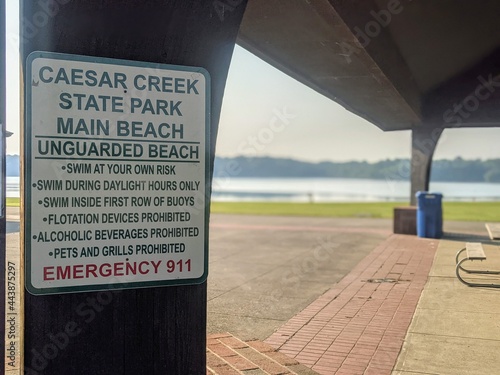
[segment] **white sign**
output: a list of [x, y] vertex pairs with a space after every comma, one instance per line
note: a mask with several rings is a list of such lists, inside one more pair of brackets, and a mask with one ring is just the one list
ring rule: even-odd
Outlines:
[[34, 294], [47, 294], [120, 288], [202, 283], [207, 277], [208, 223], [208, 168], [209, 76], [205, 69], [41, 52], [35, 52], [28, 56], [26, 82], [27, 104], [25, 139], [25, 222], [26, 284], [28, 291]]

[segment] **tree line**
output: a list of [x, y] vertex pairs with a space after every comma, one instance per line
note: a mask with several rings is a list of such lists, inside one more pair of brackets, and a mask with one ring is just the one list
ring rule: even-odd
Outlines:
[[[214, 177], [248, 177], [271, 178], [343, 178], [409, 180], [411, 165], [409, 159], [389, 159], [371, 163], [364, 161], [332, 162], [328, 161], [315, 163], [284, 158], [260, 157], [245, 157], [241, 156], [233, 158], [215, 157]], [[469, 160], [458, 157], [452, 160], [435, 160], [431, 167], [431, 181], [456, 182], [500, 182], [500, 159], [480, 160], [481, 159]], [[7, 155], [6, 164], [6, 170], [7, 176], [19, 176], [19, 155]]]
[[[214, 168], [214, 177], [248, 177], [271, 178], [341, 178], [374, 179], [409, 180], [411, 167], [410, 159], [389, 159], [372, 163], [364, 161], [332, 162], [328, 161], [315, 163], [284, 158], [258, 157], [245, 157], [241, 156], [232, 158], [216, 157]], [[431, 181], [468, 182], [500, 182], [500, 159], [482, 160], [467, 160], [459, 157], [452, 160], [435, 160], [431, 166]]]

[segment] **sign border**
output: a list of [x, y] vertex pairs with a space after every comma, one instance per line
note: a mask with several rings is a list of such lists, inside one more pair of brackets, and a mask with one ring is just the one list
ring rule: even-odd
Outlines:
[[[24, 131], [24, 161], [23, 165], [24, 175], [24, 187], [21, 192], [21, 196], [24, 207], [22, 228], [24, 232], [25, 280], [25, 287], [28, 292], [34, 295], [44, 295], [131, 289], [137, 289], [166, 286], [198, 285], [206, 281], [208, 276], [209, 234], [209, 227], [210, 195], [211, 190], [209, 182], [211, 182], [210, 165], [211, 144], [210, 139], [211, 93], [211, 81], [209, 72], [205, 68], [197, 67], [176, 65], [121, 59], [40, 51], [34, 51], [26, 57], [25, 92], [25, 120], [23, 125]], [[32, 204], [31, 188], [32, 184], [31, 177], [32, 167], [31, 163], [32, 151], [32, 115], [31, 111], [32, 99], [31, 83], [32, 71], [32, 64], [36, 58], [47, 58], [57, 60], [88, 62], [112, 65], [121, 65], [144, 68], [200, 73], [205, 77], [205, 191], [204, 224], [204, 272], [199, 278], [119, 283], [100, 284], [79, 286], [37, 288], [32, 285], [31, 268], [33, 262], [31, 242], [32, 238], [31, 221], [27, 220], [27, 208], [31, 210]]]

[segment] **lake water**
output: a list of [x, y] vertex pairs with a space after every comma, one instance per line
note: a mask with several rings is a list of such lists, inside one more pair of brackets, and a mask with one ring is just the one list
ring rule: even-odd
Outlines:
[[[402, 181], [359, 179], [311, 178], [270, 179], [266, 178], [230, 178], [226, 179], [213, 179], [213, 201], [260, 201], [331, 202], [405, 201], [409, 200], [410, 182]], [[483, 201], [500, 200], [500, 183], [473, 183], [438, 182], [431, 183], [430, 191], [442, 193], [446, 201]], [[19, 177], [7, 177], [7, 197], [19, 197]]]
[[[319, 202], [352, 201], [356, 202], [383, 201], [408, 201], [410, 192], [410, 183], [406, 181], [401, 181], [358, 179], [314, 178], [288, 179], [241, 178], [234, 178], [230, 179], [214, 179], [213, 186], [213, 199], [220, 201], [253, 201], [257, 200], [306, 202], [310, 201]], [[430, 191], [442, 193], [445, 200], [470, 201], [483, 201], [500, 200], [500, 183], [460, 183], [440, 182], [431, 184]]]

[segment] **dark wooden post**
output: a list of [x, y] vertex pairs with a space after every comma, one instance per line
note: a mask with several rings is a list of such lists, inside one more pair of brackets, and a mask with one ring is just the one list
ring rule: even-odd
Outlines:
[[[0, 235], [0, 278], [2, 287], [0, 301], [0, 312], [1, 317], [0, 328], [0, 332], [5, 332], [5, 301], [6, 303], [5, 286], [6, 236], [6, 212], [5, 201], [6, 187], [5, 176], [6, 144], [5, 140], [6, 120], [6, 51], [5, 38], [6, 34], [5, 15], [5, 0], [0, 0], [0, 17], [1, 21], [0, 42], [0, 113], [1, 135], [0, 144], [1, 156], [0, 168], [1, 178], [1, 184], [0, 188], [1, 192]], [[5, 357], [5, 340], [0, 340], [0, 348]], [[0, 373], [5, 373], [5, 359], [0, 365]]]
[[[26, 293], [25, 304], [25, 374], [73, 375], [158, 374], [198, 375], [206, 373], [206, 283], [199, 285], [153, 288], [43, 296], [36, 296]], [[213, 164], [216, 134], [226, 77], [239, 26], [246, 6], [246, 0], [209, 1], [191, 0], [23, 0], [21, 4], [21, 42], [23, 65], [31, 51], [45, 51], [181, 65], [201, 66], [211, 74], [211, 127], [212, 140], [210, 156]]]
[[424, 125], [412, 129], [412, 145], [411, 168], [411, 184], [410, 199], [411, 205], [415, 206], [417, 202], [415, 194], [419, 191], [428, 191], [429, 187], [432, 160], [434, 152], [440, 137], [444, 129], [441, 127], [423, 126]]

